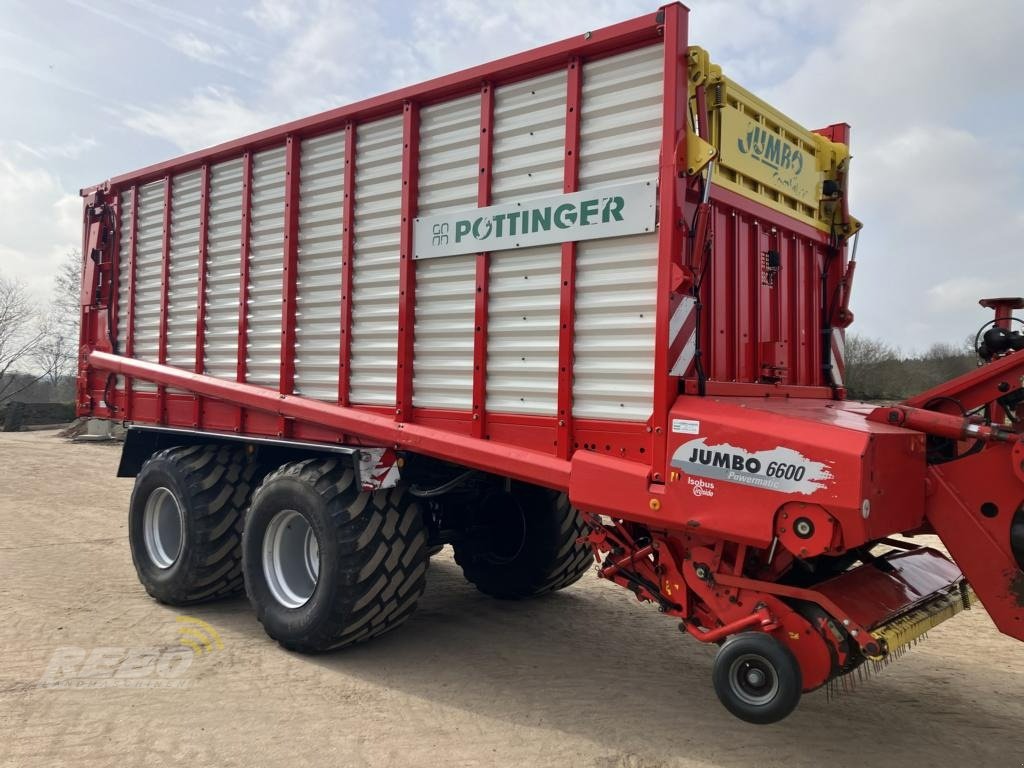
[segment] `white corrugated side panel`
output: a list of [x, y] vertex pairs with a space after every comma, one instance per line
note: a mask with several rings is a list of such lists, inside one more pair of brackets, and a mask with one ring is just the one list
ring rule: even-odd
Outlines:
[[282, 308], [282, 282], [284, 258], [285, 151], [284, 146], [254, 154], [252, 179], [248, 310], [247, 383], [278, 389], [280, 381], [280, 360]]
[[[575, 417], [645, 422], [652, 412], [657, 274], [657, 233], [582, 242], [577, 246], [575, 310], [573, 412]], [[657, 177], [661, 134], [662, 85], [662, 46], [653, 46], [585, 64], [581, 116], [580, 189], [600, 187]]]
[[399, 115], [357, 126], [353, 277], [350, 380], [350, 402], [357, 404], [393, 405], [396, 401], [396, 391], [402, 167], [403, 118]]
[[[132, 244], [131, 240], [132, 230], [131, 191], [121, 192], [120, 199], [119, 222], [118, 284], [117, 341], [117, 352], [123, 356], [127, 351], [130, 294], [131, 264]], [[119, 389], [124, 387], [124, 377], [118, 375], [116, 385]]]
[[[143, 186], [139, 190], [137, 237], [136, 301], [133, 354], [136, 359], [158, 363], [159, 341], [160, 308], [162, 289], [162, 261], [164, 198], [164, 182], [160, 180]], [[132, 383], [135, 391], [155, 391], [156, 385], [137, 379]]]
[[[414, 385], [413, 403], [417, 406], [470, 410], [472, 405], [475, 287], [475, 254], [416, 261], [416, 287]], [[424, 216], [476, 208], [479, 182], [480, 95], [474, 95], [424, 108], [420, 114], [418, 215]]]
[[204, 369], [206, 375], [234, 381], [237, 375], [238, 330], [241, 263], [241, 224], [243, 200], [243, 159], [237, 159], [210, 166], [210, 189], [205, 320]]
[[340, 340], [340, 310], [342, 279], [345, 131], [303, 140], [300, 152], [300, 196], [296, 312], [295, 393], [309, 397], [333, 402], [337, 400]]
[[[557, 404], [558, 346], [561, 248], [558, 244], [520, 250], [496, 252], [490, 255], [488, 320], [487, 405], [489, 411], [555, 416]], [[566, 72], [561, 71], [495, 89], [492, 165], [492, 202], [498, 204], [563, 192], [566, 93]]]
[[201, 172], [197, 170], [172, 177], [172, 186], [169, 284], [168, 291], [167, 355], [166, 364], [173, 367], [191, 371], [195, 369], [196, 334], [199, 273], [199, 239], [202, 184]]

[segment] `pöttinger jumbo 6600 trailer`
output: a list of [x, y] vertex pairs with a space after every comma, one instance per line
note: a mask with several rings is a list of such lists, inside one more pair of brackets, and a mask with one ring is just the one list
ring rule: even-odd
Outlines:
[[[130, 512], [130, 545], [140, 580], [154, 598], [178, 606], [245, 590], [268, 634], [289, 649], [322, 651], [369, 639], [407, 620], [424, 588], [430, 555], [449, 542], [468, 580], [496, 598], [524, 598], [567, 587], [591, 568], [677, 619], [684, 633], [720, 646], [713, 671], [715, 689], [728, 710], [754, 723], [780, 720], [801, 697], [871, 660], [882, 661], [979, 597], [1000, 631], [1024, 639], [1024, 339], [1010, 320], [1021, 299], [989, 300], [997, 316], [982, 334], [979, 369], [891, 408], [849, 402], [843, 385], [843, 350], [859, 225], [848, 209], [849, 127], [803, 128], [728, 79], [687, 37], [687, 10], [675, 3], [646, 16], [130, 173], [86, 190], [78, 413], [130, 422], [119, 474], [136, 478]], [[937, 532], [952, 557], [892, 537]]]

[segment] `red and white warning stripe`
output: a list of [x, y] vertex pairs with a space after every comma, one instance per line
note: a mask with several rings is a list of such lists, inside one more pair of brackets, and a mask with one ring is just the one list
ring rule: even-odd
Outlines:
[[695, 359], [697, 344], [697, 322], [696, 299], [691, 296], [684, 296], [673, 313], [670, 320], [670, 349], [677, 349], [679, 340], [684, 340], [682, 346], [670, 371], [671, 376], [685, 376], [689, 375]]
[[830, 347], [830, 373], [833, 386], [838, 387], [844, 387], [845, 361], [845, 331], [841, 328], [833, 328], [831, 332]]

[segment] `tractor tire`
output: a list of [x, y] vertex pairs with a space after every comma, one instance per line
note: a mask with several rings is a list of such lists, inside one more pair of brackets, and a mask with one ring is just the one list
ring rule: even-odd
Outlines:
[[580, 579], [594, 563], [591, 546], [577, 541], [588, 533], [588, 528], [580, 513], [570, 505], [566, 494], [527, 484], [514, 483], [510, 492], [494, 489], [477, 504], [471, 516], [471, 529], [487, 531], [485, 536], [471, 536], [453, 546], [455, 559], [467, 580], [483, 593], [499, 599], [520, 599], [542, 595], [566, 588]]
[[150, 596], [163, 603], [177, 606], [194, 604], [242, 593], [241, 546], [244, 513], [259, 477], [259, 469], [240, 447], [201, 445], [163, 449], [147, 460], [136, 477], [129, 509], [129, 537], [132, 559], [140, 581]]
[[288, 650], [311, 653], [334, 650], [373, 638], [402, 624], [413, 613], [424, 588], [428, 563], [426, 526], [416, 501], [402, 486], [375, 492], [362, 492], [351, 463], [332, 459], [311, 459], [287, 464], [270, 473], [254, 494], [243, 538], [243, 568], [248, 596], [266, 633]]

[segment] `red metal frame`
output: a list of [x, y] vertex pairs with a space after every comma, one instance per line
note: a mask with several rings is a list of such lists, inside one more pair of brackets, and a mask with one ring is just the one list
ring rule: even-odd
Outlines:
[[[474, 332], [472, 400], [472, 437], [483, 438], [487, 431], [486, 395], [490, 258], [488, 253], [483, 252], [476, 255], [475, 276]], [[478, 160], [480, 169], [477, 204], [482, 208], [491, 204], [491, 170], [493, 144], [494, 106], [493, 86], [486, 81], [481, 87], [480, 118], [480, 136]]]
[[[134, 337], [136, 302], [136, 281], [138, 215], [139, 189], [136, 185], [131, 187], [131, 242], [129, 284], [129, 298], [127, 328], [127, 336], [124, 354], [128, 357], [134, 357]], [[127, 420], [132, 419], [132, 377], [124, 377], [124, 394], [123, 417]]]
[[412, 102], [407, 102], [403, 108], [403, 136], [400, 253], [398, 350], [395, 421], [406, 422], [412, 419], [414, 338], [415, 328], [415, 262], [412, 257], [414, 220], [417, 213], [419, 122], [419, 106]]
[[[207, 279], [210, 191], [210, 166], [204, 163], [201, 174], [200, 223], [198, 261], [198, 290], [196, 312], [195, 373], [202, 374], [205, 370], [205, 326]], [[197, 427], [202, 425], [203, 402], [201, 397], [196, 396], [193, 424]]]
[[[170, 249], [173, 185], [171, 176], [167, 174], [164, 178], [164, 199], [162, 245], [162, 270], [158, 346], [158, 363], [166, 364], [168, 338], [169, 292], [170, 270]], [[158, 385], [157, 420], [161, 424], [167, 422], [166, 395], [166, 387]]]
[[663, 480], [661, 469], [666, 463], [666, 434], [668, 411], [678, 394], [678, 380], [668, 374], [674, 361], [672, 340], [669, 336], [670, 318], [684, 295], [672, 291], [674, 266], [681, 266], [683, 243], [683, 203], [685, 199], [685, 179], [680, 175], [679, 157], [685, 163], [685, 154], [678, 154], [681, 141], [685, 136], [687, 116], [687, 95], [688, 13], [681, 5], [672, 5], [664, 8], [663, 34], [664, 38], [662, 136], [659, 173], [659, 254], [657, 302], [656, 308], [653, 413], [648, 425], [654, 432], [652, 467], [652, 478], [657, 481]]
[[[248, 314], [250, 255], [252, 183], [253, 165], [253, 154], [247, 151], [243, 156], [242, 205], [241, 220], [239, 309], [238, 324], [238, 340], [236, 370], [236, 381], [245, 382], [247, 378]], [[239, 407], [234, 430], [241, 433], [245, 428], [245, 409]]]
[[551, 487], [568, 487], [569, 462], [531, 450], [468, 438], [457, 439], [450, 431], [411, 423], [402, 423], [386, 415], [279, 393], [263, 387], [219, 379], [167, 366], [131, 359], [95, 350], [89, 356], [89, 363], [97, 369], [123, 374], [128, 373], [169, 386], [185, 389], [198, 394], [241, 405], [259, 412], [319, 425], [337, 433], [357, 435], [370, 444], [426, 452], [443, 459], [483, 469], [501, 466], [514, 478]]
[[338, 403], [343, 406], [349, 405], [351, 358], [352, 289], [353, 275], [354, 237], [355, 228], [354, 222], [356, 174], [356, 132], [354, 123], [350, 121], [345, 126], [346, 137], [344, 167], [344, 184], [342, 258], [342, 281], [340, 311], [341, 316], [339, 358]]
[[118, 327], [120, 312], [119, 290], [120, 286], [120, 248], [122, 233], [120, 224], [122, 211], [122, 204], [121, 195], [116, 195], [111, 202], [112, 218], [115, 223], [115, 227], [111, 250], [110, 297], [108, 303], [108, 311], [110, 315], [111, 339], [112, 349], [120, 352], [120, 344], [122, 340], [119, 338]]
[[[298, 271], [298, 242], [300, 175], [300, 143], [293, 135], [286, 139], [286, 167], [285, 190], [284, 263], [282, 279], [282, 324], [279, 375], [279, 391], [283, 394], [294, 393], [295, 370], [296, 306]], [[279, 436], [288, 436], [290, 429], [289, 422], [282, 418], [278, 429]]]
[[[561, 458], [568, 458], [573, 450], [573, 370], [577, 243], [566, 242], [561, 245], [559, 333], [558, 357], [557, 424], [556, 454]], [[579, 184], [579, 162], [582, 86], [582, 64], [579, 58], [574, 57], [569, 60], [567, 75], [563, 191], [567, 193], [577, 192]]]

